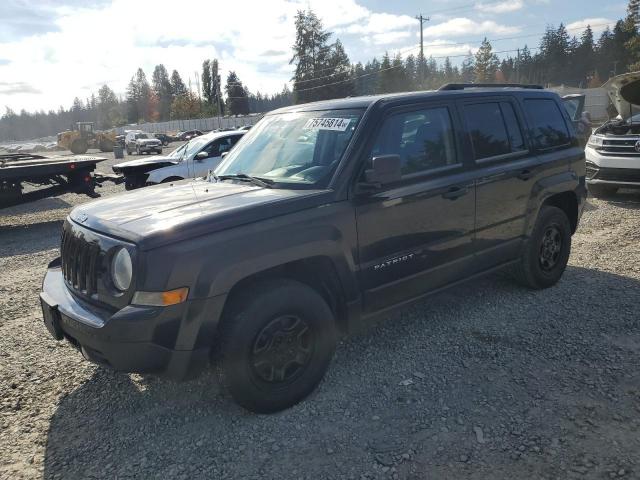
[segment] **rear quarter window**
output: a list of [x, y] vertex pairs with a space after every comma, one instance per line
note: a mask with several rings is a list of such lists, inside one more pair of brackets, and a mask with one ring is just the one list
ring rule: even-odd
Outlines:
[[547, 149], [565, 146], [569, 146], [571, 142], [571, 137], [563, 115], [557, 102], [551, 99], [526, 99], [524, 102], [524, 108], [530, 122], [531, 132], [535, 145], [541, 149]]

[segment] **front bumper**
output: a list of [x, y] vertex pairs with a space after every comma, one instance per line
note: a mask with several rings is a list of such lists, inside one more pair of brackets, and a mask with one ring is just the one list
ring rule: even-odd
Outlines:
[[161, 144], [159, 145], [138, 145], [137, 147], [140, 152], [154, 151], [155, 152], [162, 152], [162, 146]]
[[623, 156], [603, 155], [591, 147], [585, 148], [587, 183], [595, 185], [608, 185], [623, 188], [640, 188], [640, 153], [636, 156]]
[[190, 300], [178, 305], [167, 307], [127, 306], [119, 311], [111, 311], [85, 302], [72, 293], [65, 284], [60, 267], [54, 261], [49, 267], [44, 279], [41, 300], [58, 312], [59, 332], [90, 361], [123, 372], [147, 373], [158, 374], [176, 379], [185, 379], [193, 376], [208, 366], [218, 320], [225, 298], [217, 297], [200, 300]]

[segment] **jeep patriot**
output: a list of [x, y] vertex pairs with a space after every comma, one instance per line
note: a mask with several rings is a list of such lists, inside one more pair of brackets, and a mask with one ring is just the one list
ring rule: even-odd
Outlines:
[[334, 100], [289, 107], [266, 114], [207, 177], [154, 186], [75, 207], [63, 224], [60, 257], [48, 266], [41, 294], [44, 323], [55, 339], [66, 339], [89, 360], [122, 372], [156, 373], [178, 378], [192, 376], [213, 362], [220, 362], [225, 383], [235, 401], [253, 412], [274, 412], [294, 405], [314, 390], [329, 366], [338, 338], [395, 308], [508, 265], [522, 283], [537, 290], [553, 286], [563, 274], [587, 194], [584, 156], [569, 116], [558, 96], [533, 85], [489, 86], [449, 84], [436, 91], [394, 94]]

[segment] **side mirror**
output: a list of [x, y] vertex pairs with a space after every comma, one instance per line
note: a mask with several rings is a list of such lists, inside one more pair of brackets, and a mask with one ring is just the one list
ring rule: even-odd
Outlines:
[[208, 152], [204, 151], [200, 151], [202, 152], [197, 153], [195, 157], [195, 158], [197, 161], [201, 161], [209, 157], [209, 156]]
[[223, 158], [223, 159], [227, 156], [229, 152], [227, 151], [226, 151], [221, 154], [221, 158]]
[[401, 173], [402, 162], [400, 156], [396, 154], [392, 154], [388, 155], [373, 157], [371, 161], [371, 168], [364, 171], [366, 184], [382, 185], [394, 182], [401, 179], [402, 171]]

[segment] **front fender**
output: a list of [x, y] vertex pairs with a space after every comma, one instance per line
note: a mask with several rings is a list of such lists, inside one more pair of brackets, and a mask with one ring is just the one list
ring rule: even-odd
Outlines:
[[195, 299], [208, 298], [228, 293], [238, 282], [260, 272], [292, 262], [315, 257], [325, 257], [332, 261], [347, 299], [357, 298], [356, 266], [355, 257], [356, 234], [353, 207], [347, 202], [338, 202], [268, 219], [169, 245], [145, 252], [144, 290], [159, 291], [186, 286], [190, 288], [189, 297]]
[[542, 178], [535, 183], [532, 189], [528, 204], [525, 233], [526, 236], [530, 236], [532, 232], [541, 207], [547, 199], [554, 195], [567, 192], [575, 192], [579, 190], [580, 180], [576, 173], [572, 171], [565, 171]]
[[154, 170], [150, 172], [146, 182], [153, 183], [161, 183], [168, 178], [173, 177], [187, 178], [186, 172], [186, 168], [180, 162], [180, 164], [163, 167]]

